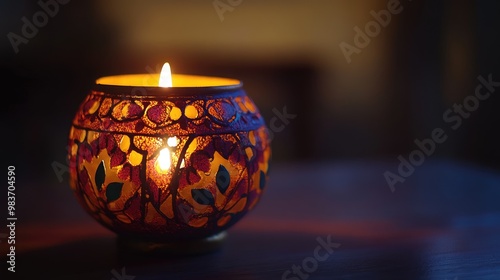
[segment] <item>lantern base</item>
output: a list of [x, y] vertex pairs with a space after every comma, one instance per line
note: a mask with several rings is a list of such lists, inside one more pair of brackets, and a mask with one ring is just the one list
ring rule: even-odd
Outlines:
[[167, 242], [158, 242], [140, 239], [129, 238], [127, 237], [118, 236], [117, 241], [118, 250], [135, 254], [137, 253], [149, 255], [196, 255], [210, 253], [220, 248], [227, 236], [226, 230], [222, 232], [205, 238], [187, 241]]

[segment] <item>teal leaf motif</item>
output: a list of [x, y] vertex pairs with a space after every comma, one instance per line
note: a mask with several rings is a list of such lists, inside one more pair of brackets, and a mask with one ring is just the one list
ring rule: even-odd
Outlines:
[[230, 184], [230, 175], [227, 169], [222, 165], [220, 165], [218, 171], [216, 175], [216, 184], [219, 190], [222, 194], [224, 194], [228, 188]]
[[262, 170], [260, 173], [260, 181], [259, 186], [262, 191], [265, 187], [266, 183], [266, 176], [264, 172]]
[[106, 171], [105, 170], [104, 161], [101, 161], [95, 173], [95, 179], [96, 187], [98, 191], [101, 191], [105, 180]]
[[208, 190], [204, 189], [192, 189], [191, 192], [191, 194], [194, 200], [198, 203], [202, 205], [213, 205], [215, 202], [215, 200], [212, 193]]
[[122, 191], [123, 183], [116, 182], [112, 182], [114, 183], [111, 183], [107, 186], [106, 191], [107, 203], [112, 202], [120, 198]]

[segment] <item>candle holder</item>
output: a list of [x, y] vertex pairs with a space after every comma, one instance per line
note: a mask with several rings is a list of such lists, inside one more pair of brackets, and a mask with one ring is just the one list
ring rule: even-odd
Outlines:
[[120, 243], [134, 250], [146, 252], [165, 251], [177, 253], [198, 253], [211, 250], [218, 247], [226, 234], [226, 230], [238, 221], [257, 204], [264, 190], [268, 176], [269, 161], [271, 156], [270, 139], [264, 121], [256, 106], [244, 91], [240, 81], [224, 78], [182, 75], [173, 75], [174, 87], [162, 88], [153, 85], [156, 75], [138, 74], [103, 77], [97, 80], [76, 113], [69, 135], [70, 185], [79, 202], [88, 213], [100, 223], [117, 234]]

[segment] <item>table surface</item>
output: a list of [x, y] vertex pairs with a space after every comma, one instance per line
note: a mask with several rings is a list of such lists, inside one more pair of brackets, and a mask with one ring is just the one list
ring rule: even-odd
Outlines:
[[[227, 240], [218, 251], [205, 255], [168, 257], [143, 256], [124, 253], [116, 243], [115, 235], [98, 224], [81, 209], [66, 184], [40, 184], [32, 187], [18, 186], [19, 219], [16, 225], [16, 277], [27, 280], [27, 275], [39, 279], [292, 279], [436, 279], [444, 280], [487, 279], [500, 279], [500, 172], [466, 163], [435, 159], [427, 161], [392, 192], [384, 178], [383, 172], [397, 170], [397, 162], [377, 160], [360, 160], [331, 162], [274, 164], [265, 194], [256, 208], [228, 231]], [[321, 247], [319, 239], [336, 244], [330, 252]], [[5, 257], [6, 241], [2, 239], [2, 260], [6, 272]], [[8, 272], [9, 280], [15, 274]]]

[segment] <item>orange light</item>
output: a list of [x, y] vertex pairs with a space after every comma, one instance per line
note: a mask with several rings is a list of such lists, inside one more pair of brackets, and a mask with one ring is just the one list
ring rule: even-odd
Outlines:
[[157, 164], [157, 171], [161, 173], [165, 173], [170, 169], [171, 165], [171, 157], [170, 150], [167, 148], [163, 148], [160, 152], [156, 162]]

